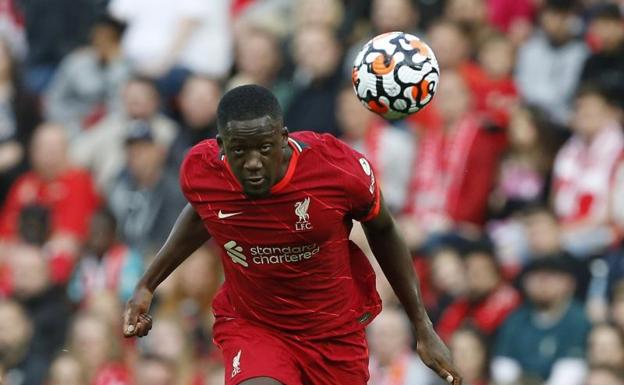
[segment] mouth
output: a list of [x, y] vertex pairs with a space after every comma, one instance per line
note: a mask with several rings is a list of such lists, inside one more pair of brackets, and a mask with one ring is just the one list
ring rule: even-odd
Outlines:
[[266, 178], [262, 176], [258, 176], [256, 177], [249, 177], [245, 179], [246, 183], [251, 186], [255, 187], [259, 187], [263, 185], [266, 180]]

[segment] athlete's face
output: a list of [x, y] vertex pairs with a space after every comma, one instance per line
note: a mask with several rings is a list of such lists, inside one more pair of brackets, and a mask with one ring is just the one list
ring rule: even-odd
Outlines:
[[241, 184], [244, 192], [247, 196], [258, 198], [268, 196], [273, 185], [283, 177], [287, 164], [285, 155], [288, 150], [288, 133], [286, 128], [278, 121], [267, 116], [249, 120], [228, 122], [223, 131], [217, 138], [221, 150], [225, 155], [232, 171]]

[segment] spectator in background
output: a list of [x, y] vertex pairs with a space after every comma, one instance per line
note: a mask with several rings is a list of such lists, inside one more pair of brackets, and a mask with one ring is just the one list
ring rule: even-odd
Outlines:
[[304, 28], [310, 26], [321, 26], [326, 27], [335, 31], [339, 30], [344, 18], [345, 11], [343, 2], [340, 0], [299, 0], [294, 6], [294, 24], [300, 28]]
[[409, 321], [400, 309], [385, 308], [378, 316], [368, 329], [370, 349], [370, 376], [369, 385], [376, 385], [392, 384], [401, 385], [427, 385], [436, 383], [431, 372], [427, 369], [416, 354], [410, 348], [413, 339], [410, 330]]
[[615, 4], [602, 4], [595, 10], [589, 23], [588, 32], [590, 41], [596, 46], [594, 52], [586, 59], [581, 76], [581, 82], [591, 82], [609, 90], [609, 96], [616, 98], [621, 108], [624, 108], [624, 19], [621, 9]]
[[70, 354], [66, 353], [62, 353], [51, 364], [46, 383], [48, 385], [88, 385], [85, 374], [77, 358]]
[[97, 7], [95, 1], [91, 0], [17, 0], [19, 9], [24, 16], [26, 36], [28, 49], [25, 64], [25, 81], [28, 88], [33, 92], [37, 94], [44, 92], [62, 58], [77, 47], [86, 43], [91, 26], [96, 17]]
[[591, 368], [588, 374], [586, 381], [583, 385], [624, 385], [624, 371], [620, 368], [615, 368], [609, 367], [599, 366]]
[[381, 183], [384, 187], [384, 198], [390, 209], [397, 214], [402, 210], [406, 201], [412, 165], [414, 161], [416, 146], [415, 138], [407, 131], [389, 125], [374, 114], [365, 109], [354, 94], [351, 84], [346, 84], [341, 89], [337, 99], [336, 116], [343, 140], [358, 151], [363, 153], [370, 160]]
[[536, 9], [536, 2], [529, 0], [486, 0], [488, 23], [501, 32], [507, 34], [512, 42], [521, 42], [530, 33]]
[[185, 137], [185, 141], [190, 146], [194, 145], [208, 138], [214, 138], [217, 133], [217, 127], [216, 118], [218, 102], [221, 97], [221, 89], [219, 83], [215, 80], [199, 76], [191, 76], [186, 81], [179, 97], [181, 127], [180, 136]]
[[495, 216], [501, 218], [506, 218], [537, 202], [546, 203], [550, 176], [555, 147], [551, 128], [547, 123], [538, 109], [527, 106], [519, 106], [512, 110], [508, 131], [508, 149], [504, 152], [499, 166], [496, 187], [491, 196], [491, 209]]
[[110, 190], [109, 199], [110, 208], [117, 220], [120, 236], [130, 247], [135, 248], [145, 257], [150, 258], [167, 236], [178, 215], [184, 206], [185, 201], [178, 185], [177, 173], [166, 167], [167, 147], [155, 138], [153, 129], [148, 122], [139, 121], [131, 127], [126, 137], [126, 164], [122, 172], [114, 181]]
[[491, 369], [494, 381], [500, 385], [513, 384], [521, 378], [531, 378], [554, 385], [581, 385], [586, 372], [584, 357], [587, 334], [590, 326], [580, 303], [573, 300], [575, 281], [569, 266], [562, 258], [547, 258], [533, 261], [526, 269], [523, 280], [523, 286], [527, 296], [527, 302], [509, 316], [499, 332], [495, 345], [494, 356]]
[[480, 121], [472, 113], [471, 98], [466, 84], [458, 72], [446, 71], [444, 77], [444, 81], [439, 84], [437, 92], [437, 107], [443, 120], [443, 127], [439, 129], [432, 127], [425, 129], [420, 138], [410, 196], [408, 198], [407, 214], [416, 225], [421, 235], [408, 234], [408, 238], [419, 237], [426, 240], [434, 235], [458, 230], [464, 228], [479, 228], [485, 223], [488, 198], [494, 182], [495, 169], [499, 155], [496, 149], [496, 138], [483, 128]]
[[436, 328], [441, 338], [449, 342], [454, 332], [466, 323], [473, 324], [482, 333], [488, 336], [492, 336], [502, 324], [510, 313], [520, 304], [521, 298], [519, 294], [512, 286], [505, 282], [495, 256], [490, 247], [476, 245], [464, 255], [464, 266], [467, 286], [466, 295], [455, 300], [442, 314], [437, 323]]
[[179, 111], [178, 121], [180, 125], [180, 129], [177, 136], [172, 144], [169, 153], [169, 162], [176, 170], [181, 164], [188, 149], [198, 143], [206, 139], [214, 138], [217, 133], [217, 124], [216, 119], [218, 103], [221, 97], [221, 88], [218, 82], [213, 79], [197, 75], [193, 75], [187, 78], [178, 97]]
[[464, 77], [464, 73], [474, 65], [470, 60], [471, 50], [471, 43], [464, 32], [458, 24], [446, 19], [442, 19], [434, 23], [427, 32], [428, 40], [436, 56], [441, 72], [452, 70], [459, 71]]
[[566, 249], [578, 256], [585, 257], [601, 252], [614, 241], [615, 235], [610, 226], [609, 203], [611, 186], [611, 179], [616, 163], [624, 151], [624, 133], [618, 120], [619, 110], [613, 105], [614, 101], [597, 88], [583, 88], [576, 97], [574, 117], [572, 124], [573, 135], [559, 151], [555, 159], [553, 175], [553, 203], [555, 211], [563, 226], [563, 235]]
[[592, 328], [588, 338], [588, 349], [587, 356], [589, 364], [595, 366], [609, 366], [615, 368], [624, 368], [624, 331], [617, 328], [616, 326], [608, 324], [597, 324]]
[[222, 281], [222, 266], [218, 252], [207, 245], [196, 250], [175, 273], [169, 285], [169, 290], [160, 293], [158, 304], [155, 308], [154, 313], [156, 317], [170, 319], [175, 318], [179, 322], [185, 334], [193, 336], [194, 347], [198, 353], [203, 354], [209, 353], [215, 349], [212, 340], [212, 326], [214, 319], [211, 309], [213, 299]]
[[2, 374], [2, 381], [8, 385], [40, 385], [42, 380], [40, 376], [43, 371], [44, 374], [47, 369], [46, 363], [39, 359], [34, 359], [29, 352], [33, 334], [32, 323], [22, 307], [18, 303], [11, 300], [0, 300], [0, 353], [0, 374]]
[[72, 142], [71, 149], [72, 158], [77, 164], [90, 169], [100, 190], [104, 192], [109, 191], [111, 184], [123, 169], [125, 162], [125, 140], [130, 126], [136, 121], [146, 121], [153, 130], [153, 136], [168, 149], [173, 142], [178, 133], [178, 128], [174, 121], [167, 117], [159, 110], [160, 104], [160, 97], [153, 81], [140, 77], [134, 77], [125, 84], [123, 92], [123, 113], [112, 111], [99, 123]]
[[130, 76], [130, 65], [122, 56], [120, 42], [124, 27], [121, 23], [107, 16], [98, 19], [91, 29], [89, 46], [79, 48], [68, 54], [61, 63], [46, 93], [44, 102], [47, 118], [65, 125], [73, 137], [79, 135], [82, 131], [90, 128], [108, 113], [119, 113], [122, 108], [121, 89]]
[[119, 343], [119, 338], [104, 320], [88, 313], [78, 313], [75, 317], [70, 331], [68, 347], [80, 362], [83, 371], [86, 375], [88, 385], [127, 385], [131, 384], [128, 370], [120, 360]]
[[33, 380], [33, 384], [41, 384], [46, 376], [48, 368], [56, 355], [64, 344], [66, 333], [70, 320], [70, 307], [61, 288], [52, 286], [48, 264], [45, 258], [39, 250], [33, 248], [29, 250], [23, 249], [21, 253], [12, 256], [10, 262], [13, 284], [13, 296], [23, 307], [31, 324], [32, 339], [29, 346], [28, 361], [34, 366], [30, 366], [28, 375]]
[[296, 67], [293, 83], [295, 89], [289, 107], [285, 112], [285, 124], [293, 131], [301, 131], [306, 130], [337, 135], [339, 134], [337, 123], [335, 119], [335, 105], [340, 83], [339, 78], [339, 68], [342, 57], [342, 48], [334, 32], [329, 28], [318, 26], [311, 26], [304, 29], [299, 29], [294, 35], [294, 56]]
[[466, 79], [475, 97], [475, 108], [478, 113], [482, 114], [487, 124], [501, 131], [501, 140], [504, 145], [504, 137], [502, 133], [509, 124], [509, 116], [513, 108], [518, 102], [518, 91], [512, 76], [515, 60], [515, 50], [510, 41], [502, 35], [494, 34], [489, 34], [482, 38], [478, 47], [477, 59], [479, 66], [479, 71], [475, 71]]
[[540, 107], [548, 114], [548, 118], [557, 124], [564, 126], [570, 121], [571, 102], [578, 83], [583, 64], [588, 54], [587, 48], [583, 42], [576, 39], [575, 35], [574, 24], [576, 20], [574, 2], [567, 0], [545, 0], [540, 13], [540, 23], [541, 29], [519, 48], [516, 72], [516, 81], [521, 95], [526, 102]]
[[84, 239], [88, 229], [88, 219], [99, 203], [99, 199], [93, 181], [88, 173], [73, 166], [69, 159], [66, 131], [63, 126], [55, 124], [43, 124], [37, 128], [33, 136], [30, 149], [32, 169], [16, 180], [10, 191], [0, 216], [0, 238], [11, 239], [17, 236], [19, 214], [22, 208], [28, 205], [37, 204], [47, 207], [51, 210], [51, 238], [48, 242], [48, 246], [56, 250], [63, 250], [73, 254], [77, 251], [79, 243]]
[[5, 40], [0, 38], [0, 206], [4, 201], [10, 187], [19, 175], [27, 170], [27, 148], [34, 130], [40, 122], [40, 114], [36, 99], [26, 90], [21, 78], [20, 69]]
[[427, 310], [433, 323], [436, 324], [446, 309], [458, 298], [465, 296], [467, 289], [467, 284], [465, 276], [464, 268], [460, 253], [457, 249], [449, 245], [442, 245], [433, 250], [429, 254], [429, 258], [431, 273], [431, 288], [436, 298], [429, 305]]
[[611, 297], [612, 298], [610, 306], [610, 318], [613, 322], [619, 329], [619, 330], [624, 332], [624, 280], [621, 280], [614, 284], [614, 286]]
[[200, 371], [195, 350], [194, 341], [189, 334], [185, 334], [185, 331], [182, 326], [182, 321], [176, 317], [171, 318], [159, 318], [155, 320], [154, 326], [149, 335], [145, 338], [144, 352], [150, 355], [158, 356], [174, 365], [177, 369], [177, 373], [175, 385], [183, 385], [194, 384], [200, 376]]
[[482, 0], [447, 0], [445, 6], [445, 17], [461, 26], [472, 42], [478, 44], [486, 37], [493, 32], [492, 26], [488, 23], [487, 14], [486, 2]]
[[176, 367], [174, 363], [163, 357], [156, 355], [148, 354], [140, 357], [135, 365], [134, 372], [134, 385], [176, 385]]
[[419, 35], [417, 31], [417, 27], [420, 17], [418, 8], [414, 6], [414, 2], [407, 0], [373, 0], [371, 4], [371, 12], [370, 16], [372, 27], [372, 31], [370, 32], [367, 40], [377, 35], [388, 32], [397, 31], [402, 31]]
[[[610, 192], [609, 209], [612, 223], [615, 229], [617, 239], [621, 241], [624, 240], [624, 151], [616, 163], [612, 176], [612, 188]], [[621, 270], [623, 277], [624, 275], [624, 264]]]
[[109, 4], [109, 10], [113, 16], [127, 23], [128, 27], [123, 39], [123, 48], [126, 55], [140, 74], [161, 80], [159, 87], [164, 94], [165, 100], [177, 94], [185, 77], [189, 72], [216, 78], [223, 78], [230, 68], [232, 61], [232, 39], [230, 28], [229, 0], [215, 0], [208, 2], [196, 0], [112, 0]]
[[[470, 81], [471, 75], [480, 71], [479, 67], [470, 59], [473, 51], [472, 44], [467, 35], [464, 31], [458, 24], [447, 19], [440, 19], [434, 21], [427, 32], [426, 39], [435, 53], [441, 72], [446, 73], [449, 71], [458, 72], [467, 84], [469, 90], [472, 83]], [[436, 97], [432, 101], [428, 107], [419, 111], [418, 113], [410, 115], [407, 119], [421, 135], [428, 129], [440, 129], [443, 125], [443, 119], [437, 104], [440, 98]]]
[[270, 89], [278, 99], [283, 110], [288, 109], [292, 94], [291, 90], [292, 86], [280, 77], [284, 63], [284, 58], [278, 34], [267, 27], [261, 27], [250, 25], [244, 34], [239, 34], [236, 43], [235, 67], [236, 73], [227, 83], [226, 89], [230, 89], [240, 85], [249, 84], [257, 84]]
[[19, 9], [18, 0], [0, 0], [0, 34], [7, 42], [13, 55], [21, 61], [25, 58], [27, 50], [23, 16]]
[[83, 303], [90, 300], [92, 296], [104, 292], [110, 292], [118, 298], [120, 302], [124, 303], [130, 298], [136, 283], [139, 279], [143, 271], [143, 265], [142, 256], [121, 242], [117, 241], [117, 224], [114, 215], [107, 209], [100, 209], [92, 216], [89, 234], [86, 240], [85, 249], [77, 265], [72, 279], [68, 288], [68, 293], [71, 300], [76, 303]]
[[364, 36], [357, 42], [353, 44], [347, 52], [344, 62], [344, 73], [346, 78], [351, 77], [353, 63], [362, 46], [368, 41], [378, 35], [389, 32], [397, 31], [401, 31], [419, 36], [424, 35], [418, 29], [418, 25], [420, 21], [420, 16], [419, 7], [415, 6], [414, 2], [410, 0], [372, 0], [370, 6], [370, 25]]
[[584, 301], [586, 297], [590, 276], [586, 261], [576, 259], [571, 254], [567, 252], [561, 238], [561, 227], [553, 211], [545, 205], [536, 204], [526, 208], [521, 212], [520, 216], [527, 248], [524, 252], [524, 266], [531, 264], [534, 260], [554, 258], [561, 258], [572, 270], [575, 277], [576, 285], [575, 297], [580, 301]]
[[453, 335], [449, 343], [450, 352], [457, 367], [462, 376], [462, 383], [465, 385], [488, 385], [492, 383], [489, 380], [489, 367], [490, 361], [488, 345], [488, 341], [484, 335], [477, 329], [469, 326], [464, 326], [453, 333]]

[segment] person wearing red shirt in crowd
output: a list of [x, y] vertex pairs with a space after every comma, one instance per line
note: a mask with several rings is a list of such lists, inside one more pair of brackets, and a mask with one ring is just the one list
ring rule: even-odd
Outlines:
[[423, 129], [419, 142], [410, 194], [407, 204], [405, 227], [407, 240], [417, 239], [426, 240], [429, 236], [468, 227], [472, 228], [482, 226], [485, 221], [488, 199], [494, 180], [499, 155], [498, 136], [482, 127], [482, 123], [472, 111], [470, 104], [470, 94], [466, 84], [458, 72], [446, 71], [437, 91], [437, 107], [443, 120], [443, 128], [430, 127]]
[[17, 179], [11, 188], [0, 216], [0, 239], [9, 240], [16, 236], [19, 214], [22, 208], [28, 205], [37, 204], [49, 208], [51, 212], [51, 237], [48, 244], [54, 248], [76, 252], [79, 243], [86, 235], [90, 216], [98, 205], [100, 200], [95, 190], [94, 183], [88, 172], [72, 167], [68, 159], [66, 134], [63, 127], [55, 124], [43, 124], [36, 129], [31, 144], [31, 156], [32, 170]]
[[512, 75], [515, 56], [514, 46], [503, 35], [493, 34], [485, 38], [481, 43], [478, 49], [478, 56], [479, 70], [474, 73], [472, 77], [467, 80], [475, 98], [475, 108], [477, 112], [483, 115], [486, 122], [502, 129], [507, 127], [511, 110], [519, 101], [518, 92]]
[[124, 314], [124, 335], [142, 337], [150, 331], [152, 320], [148, 312], [156, 287], [195, 250], [212, 237], [220, 245], [225, 281], [213, 303], [215, 316], [214, 339], [222, 351], [226, 367], [225, 384], [230, 385], [321, 385], [338, 384], [365, 385], [368, 380], [368, 352], [364, 329], [381, 310], [373, 269], [363, 252], [349, 240], [353, 220], [361, 221], [372, 251], [404, 307], [415, 331], [421, 360], [452, 385], [459, 385], [462, 381], [453, 366], [447, 349], [435, 332], [424, 308], [409, 252], [383, 200], [374, 172], [366, 158], [330, 135], [302, 132], [290, 135], [283, 125], [283, 115], [275, 96], [261, 86], [247, 85], [231, 89], [221, 100], [218, 110], [218, 137], [200, 143], [190, 150], [182, 166], [180, 180], [183, 192], [190, 203], [181, 213], [169, 237], [139, 282]]
[[467, 288], [467, 295], [454, 301], [443, 313], [437, 324], [437, 331], [443, 339], [448, 341], [456, 330], [466, 323], [474, 324], [478, 330], [486, 335], [492, 335], [508, 316], [521, 302], [521, 298], [518, 292], [511, 285], [504, 281], [495, 256], [487, 246], [476, 246], [465, 255], [464, 260]]
[[613, 177], [619, 161], [624, 151], [624, 133], [619, 119], [621, 111], [616, 104], [616, 99], [612, 98], [603, 89], [592, 86], [584, 86], [578, 91], [575, 102], [574, 117], [571, 126], [574, 135], [561, 147], [556, 156], [553, 169], [552, 197], [554, 210], [562, 225], [564, 246], [567, 250], [578, 257], [586, 257], [600, 253], [615, 241], [616, 235], [611, 222], [610, 205]]

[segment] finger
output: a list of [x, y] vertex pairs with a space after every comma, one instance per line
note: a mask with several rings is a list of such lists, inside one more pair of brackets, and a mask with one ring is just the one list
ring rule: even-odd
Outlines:
[[132, 304], [128, 304], [126, 311], [124, 314], [124, 321], [123, 332], [126, 337], [128, 337], [136, 335], [137, 329], [138, 317], [135, 308]]
[[461, 383], [461, 377], [454, 371], [441, 368], [439, 373], [441, 378], [445, 379], [446, 382], [452, 385], [460, 385]]
[[438, 375], [440, 378], [444, 379], [447, 383], [455, 385], [454, 384], [455, 378], [457, 377], [454, 373], [444, 367], [445, 365], [444, 364], [439, 362], [435, 362], [434, 365], [434, 370]]
[[152, 327], [152, 321], [150, 316], [142, 315], [140, 315], [139, 318], [137, 330], [137, 336], [142, 337], [148, 334]]

